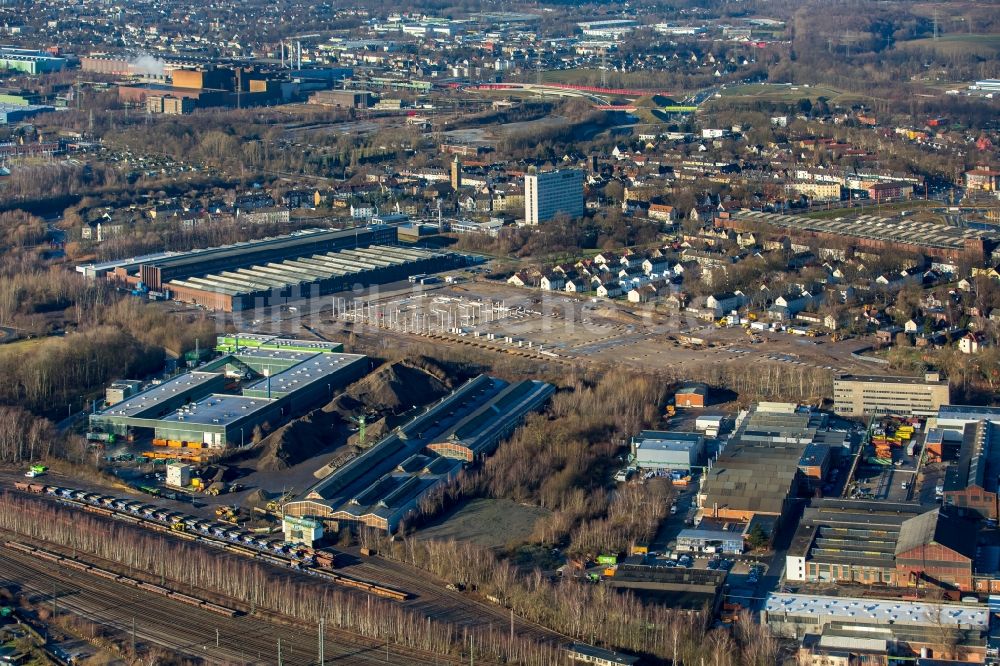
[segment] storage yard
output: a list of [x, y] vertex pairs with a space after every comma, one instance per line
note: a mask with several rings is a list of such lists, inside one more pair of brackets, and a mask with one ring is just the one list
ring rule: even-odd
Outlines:
[[[308, 666], [317, 662], [316, 626], [306, 629], [274, 623], [258, 617], [245, 615], [229, 618], [138, 587], [123, 587], [121, 583], [83, 570], [68, 575], [64, 565], [4, 547], [0, 561], [0, 577], [18, 581], [21, 590], [40, 599], [58, 598], [58, 608], [95, 620], [108, 629], [129, 637], [134, 627], [137, 641], [163, 647], [175, 653], [225, 663], [277, 663], [277, 644], [282, 643], [281, 662], [287, 666]], [[385, 661], [386, 643], [360, 637], [355, 633], [326, 626], [324, 633], [325, 659], [353, 666], [360, 666]], [[387, 650], [393, 663], [431, 664], [460, 663], [455, 659], [414, 650], [411, 646], [390, 645]]]
[[337, 553], [329, 550], [316, 550], [307, 546], [292, 544], [279, 537], [252, 532], [230, 523], [203, 519], [143, 502], [56, 486], [18, 482], [15, 486], [17, 490], [38, 495], [47, 495], [66, 505], [158, 532], [164, 532], [180, 538], [220, 548], [230, 553], [308, 572], [330, 582], [396, 601], [406, 600], [409, 596], [406, 592], [334, 572]]

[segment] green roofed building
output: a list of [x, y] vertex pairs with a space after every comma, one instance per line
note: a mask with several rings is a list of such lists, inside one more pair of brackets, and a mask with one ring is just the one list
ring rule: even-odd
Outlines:
[[[94, 437], [152, 432], [153, 439], [199, 448], [221, 449], [229, 445], [244, 445], [250, 442], [255, 427], [266, 423], [274, 427], [293, 416], [303, 413], [333, 399], [334, 394], [366, 374], [370, 368], [368, 357], [342, 353], [340, 343], [316, 343], [259, 336], [236, 336], [228, 343], [224, 336], [219, 338], [224, 354], [192, 371], [139, 391], [91, 416], [89, 432]], [[240, 393], [226, 393], [235, 382], [243, 384]], [[245, 337], [254, 340], [250, 346], [244, 343]]]

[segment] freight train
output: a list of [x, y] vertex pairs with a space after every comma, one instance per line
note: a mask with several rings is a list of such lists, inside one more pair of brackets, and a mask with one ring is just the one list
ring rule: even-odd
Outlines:
[[87, 491], [39, 483], [15, 482], [15, 490], [40, 495], [46, 495], [85, 511], [101, 515], [180, 538], [219, 547], [231, 553], [281, 566], [286, 566], [340, 585], [396, 601], [405, 601], [410, 596], [405, 592], [334, 572], [336, 564], [336, 553], [287, 542], [269, 534], [258, 534], [227, 523], [204, 519], [132, 499], [115, 497]]
[[37, 558], [57, 563], [61, 566], [87, 572], [93, 575], [155, 593], [189, 605], [201, 608], [205, 610], [229, 617], [234, 617], [239, 614], [236, 610], [157, 585], [119, 574], [76, 559], [64, 556], [57, 553], [18, 542], [9, 541], [5, 545], [10, 548]]

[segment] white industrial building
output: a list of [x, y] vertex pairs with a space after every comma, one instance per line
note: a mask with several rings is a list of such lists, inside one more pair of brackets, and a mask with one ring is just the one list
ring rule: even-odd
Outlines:
[[179, 488], [187, 488], [191, 483], [191, 466], [184, 463], [174, 462], [167, 465], [166, 472], [166, 485]]
[[859, 630], [885, 627], [898, 630], [904, 628], [956, 629], [987, 631], [989, 627], [989, 615], [986, 606], [900, 600], [881, 600], [868, 598], [840, 597], [781, 593], [772, 593], [767, 596], [761, 619], [779, 636], [792, 635], [796, 627], [808, 626], [812, 631], [822, 630], [825, 625], [832, 624], [842, 627], [855, 627]]
[[633, 465], [641, 469], [650, 470], [689, 470], [702, 464], [705, 454], [705, 437], [698, 433], [651, 431], [642, 431], [632, 441]]
[[676, 538], [676, 549], [680, 551], [714, 553], [741, 554], [744, 549], [743, 533], [723, 530], [697, 529], [683, 529]]
[[313, 518], [305, 517], [290, 516], [286, 515], [282, 521], [282, 529], [285, 540], [292, 543], [298, 543], [311, 546], [322, 539], [324, 532], [322, 522]]
[[531, 168], [525, 178], [525, 224], [534, 225], [553, 219], [557, 214], [564, 214], [573, 217], [581, 217], [584, 212], [584, 171], [571, 169], [541, 172]]
[[1000, 425], [1000, 408], [996, 407], [959, 405], [941, 405], [938, 410], [936, 419], [932, 422], [928, 422], [928, 427], [935, 427], [945, 432], [945, 439], [957, 440], [961, 438], [966, 425], [983, 421]]

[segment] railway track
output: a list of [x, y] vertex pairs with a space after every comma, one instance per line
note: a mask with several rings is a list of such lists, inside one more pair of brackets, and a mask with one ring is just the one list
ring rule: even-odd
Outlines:
[[12, 549], [34, 558], [38, 558], [55, 563], [61, 567], [83, 571], [92, 575], [110, 580], [123, 585], [130, 585], [157, 594], [165, 596], [177, 601], [228, 617], [234, 617], [240, 613], [236, 609], [218, 604], [159, 585], [119, 574], [107, 569], [95, 566], [87, 562], [65, 556], [58, 553], [15, 541], [9, 541], [5, 545], [8, 549]]
[[[375, 562], [364, 560], [359, 564], [351, 566], [352, 571], [364, 576], [373, 576], [389, 585], [404, 587], [412, 592], [417, 598], [405, 603], [407, 607], [432, 616], [446, 608], [454, 624], [475, 627], [487, 623], [503, 626], [510, 622], [510, 611], [504, 607], [477, 599], [469, 594], [445, 589], [443, 583], [435, 582], [426, 572], [413, 568], [406, 564], [380, 558]], [[572, 642], [572, 638], [515, 615], [514, 626], [518, 636], [529, 638], [539, 642]]]
[[66, 506], [114, 519], [181, 539], [198, 542], [223, 549], [231, 553], [304, 572], [341, 586], [395, 601], [404, 601], [410, 596], [408, 592], [375, 582], [341, 574], [335, 570], [335, 553], [286, 544], [274, 538], [259, 537], [240, 529], [214, 521], [199, 519], [138, 501], [47, 484], [17, 481], [14, 486], [17, 491], [51, 499]]
[[[277, 663], [277, 646], [280, 638], [283, 664], [290, 666], [315, 666], [318, 662], [318, 638], [316, 630], [272, 624], [254, 617], [225, 617], [140, 589], [128, 587], [83, 570], [68, 570], [55, 563], [3, 546], [0, 561], [0, 582], [31, 593], [36, 602], [49, 603], [53, 598], [58, 608], [91, 620], [129, 636], [135, 626], [136, 642], [156, 645], [213, 664], [269, 665]], [[385, 644], [364, 639], [348, 632], [328, 629], [324, 633], [324, 660], [346, 665], [391, 664], [458, 664], [458, 660], [391, 645], [386, 653]]]
[[[401, 563], [380, 558], [374, 561], [362, 558], [359, 564], [349, 566], [350, 575], [327, 567], [310, 565], [288, 554], [278, 555], [266, 549], [250, 547], [195, 530], [176, 530], [177, 522], [113, 508], [114, 497], [43, 484], [17, 482], [14, 489], [73, 509], [92, 513], [154, 531], [173, 538], [193, 541], [237, 555], [260, 560], [286, 570], [399, 602], [408, 609], [421, 615], [471, 629], [491, 625], [505, 625], [511, 620], [509, 611], [504, 607], [477, 599], [468, 594], [447, 590], [442, 582], [435, 581], [425, 572]], [[565, 641], [569, 638], [540, 625], [514, 615], [515, 632], [520, 636], [542, 642]], [[140, 501], [128, 500], [132, 504], [141, 504], [148, 509], [153, 507]], [[322, 551], [314, 551], [309, 557], [315, 558]], [[171, 514], [166, 509], [156, 513]], [[82, 495], [80, 499], [74, 498], [73, 493]], [[69, 492], [70, 496], [63, 495], [61, 491]]]

